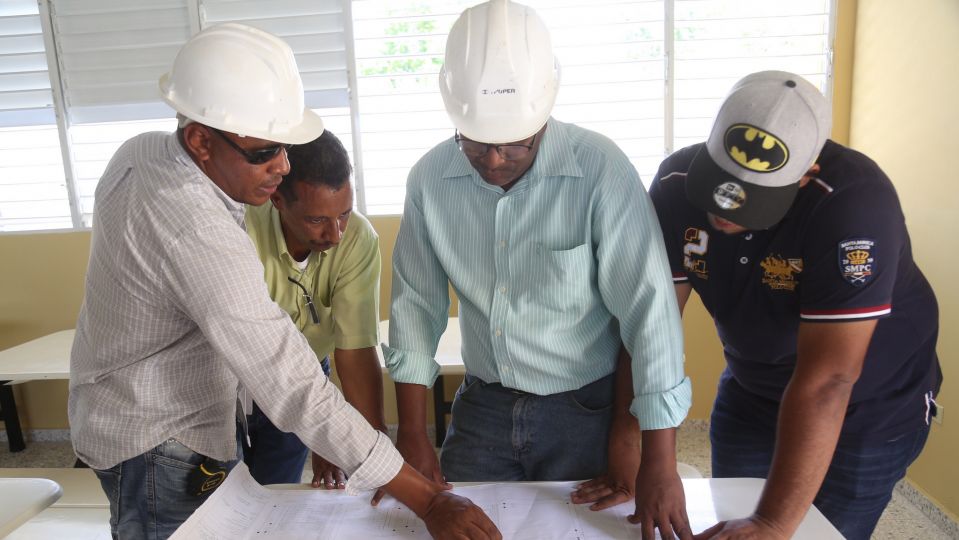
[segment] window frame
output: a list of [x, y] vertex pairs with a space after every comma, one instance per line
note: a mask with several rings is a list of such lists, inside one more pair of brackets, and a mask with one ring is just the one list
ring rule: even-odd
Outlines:
[[[15, 234], [85, 230], [91, 229], [84, 222], [84, 217], [73, 146], [70, 135], [71, 126], [59, 65], [58, 50], [53, 25], [51, 3], [57, 0], [38, 0], [39, 12], [59, 140], [65, 185], [71, 216], [72, 227], [40, 230], [0, 230], [0, 234]], [[353, 9], [352, 0], [332, 0], [339, 3], [344, 17], [344, 23], [348, 105], [350, 119], [356, 205], [358, 211], [367, 215], [367, 189], [365, 178], [362, 123], [363, 115], [359, 98]], [[663, 56], [664, 83], [663, 106], [664, 122], [663, 127], [664, 157], [675, 151], [675, 88], [676, 76], [675, 29], [676, 17], [674, 0], [663, 0], [664, 29]], [[834, 56], [837, 25], [838, 0], [828, 0], [828, 32], [826, 38], [824, 90], [830, 102], [834, 81]], [[191, 33], [198, 32], [204, 19], [201, 8], [202, 0], [187, 0]], [[392, 213], [376, 213], [377, 218], [399, 215]]]

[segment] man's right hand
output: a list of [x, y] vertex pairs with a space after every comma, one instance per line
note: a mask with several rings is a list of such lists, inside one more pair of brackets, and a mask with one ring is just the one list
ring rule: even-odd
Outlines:
[[[399, 429], [397, 436], [396, 447], [407, 463], [419, 472], [427, 479], [439, 485], [445, 490], [451, 489], [452, 485], [446, 482], [442, 474], [435, 448], [430, 442], [425, 432], [414, 433], [407, 430]], [[376, 491], [371, 501], [372, 505], [376, 506], [385, 494], [382, 489]]]
[[468, 499], [454, 494], [448, 491], [440, 491], [433, 496], [423, 519], [430, 534], [435, 539], [454, 539], [466, 538], [480, 540], [488, 539], [499, 540], [503, 538], [496, 526], [482, 510]]
[[489, 539], [500, 540], [502, 536], [495, 525], [483, 511], [469, 500], [442, 488], [438, 483], [428, 480], [407, 463], [404, 463], [397, 475], [381, 488], [406, 506], [423, 520], [431, 537], [439, 539], [469, 539], [484, 540]]

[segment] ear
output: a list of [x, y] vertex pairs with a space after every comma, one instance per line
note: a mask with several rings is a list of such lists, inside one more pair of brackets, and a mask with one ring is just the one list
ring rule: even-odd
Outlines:
[[185, 148], [190, 155], [198, 164], [202, 164], [208, 161], [212, 158], [211, 145], [211, 135], [207, 127], [201, 124], [195, 123], [191, 123], [182, 129], [182, 141]]
[[818, 175], [821, 169], [820, 165], [818, 163], [814, 163], [806, 173], [800, 180], [800, 188], [803, 187], [817, 175]]

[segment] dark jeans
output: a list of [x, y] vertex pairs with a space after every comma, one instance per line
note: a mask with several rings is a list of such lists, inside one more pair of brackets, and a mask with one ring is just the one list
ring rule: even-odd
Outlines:
[[[111, 533], [114, 539], [131, 540], [165, 540], [207, 499], [189, 494], [187, 489], [189, 473], [199, 465], [205, 458], [172, 438], [147, 452], [105, 470], [94, 470], [109, 501]], [[235, 460], [227, 464], [230, 469], [236, 464]]]
[[[248, 467], [253, 478], [262, 485], [286, 483], [300, 484], [309, 450], [294, 433], [280, 431], [260, 409], [254, 401], [252, 414], [246, 415], [251, 447], [243, 436], [243, 428], [238, 423], [237, 430], [238, 441], [243, 448], [243, 460]], [[330, 371], [329, 358], [327, 357], [320, 362], [325, 374], [329, 377]]]
[[[928, 427], [889, 440], [867, 443], [856, 442], [838, 444], [824, 481], [814, 501], [816, 507], [849, 540], [868, 539], [891, 498], [892, 491], [897, 481], [904, 477], [907, 468], [921, 452], [929, 432]], [[712, 445], [712, 476], [717, 478], [728, 477], [744, 477], [767, 478], [774, 450], [778, 403], [746, 393], [733, 379], [724, 377], [721, 381], [711, 417], [710, 438]]]
[[608, 440], [612, 416], [613, 374], [577, 390], [545, 396], [534, 395], [505, 388], [499, 384], [488, 384], [468, 374], [453, 401], [451, 423], [441, 452], [441, 468], [448, 481], [578, 480], [592, 478], [606, 473]]

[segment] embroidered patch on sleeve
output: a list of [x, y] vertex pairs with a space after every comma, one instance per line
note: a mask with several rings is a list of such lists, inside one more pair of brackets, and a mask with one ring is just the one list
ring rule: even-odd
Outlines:
[[708, 280], [708, 272], [705, 257], [708, 249], [709, 235], [707, 231], [696, 228], [690, 227], [685, 230], [684, 236], [685, 243], [683, 247], [684, 255], [684, 268], [687, 274], [692, 274], [703, 280]]
[[874, 240], [863, 238], [845, 240], [840, 242], [838, 248], [839, 266], [842, 277], [851, 284], [858, 287], [863, 286], [869, 282], [875, 274], [877, 267], [877, 263], [874, 258], [875, 244]]

